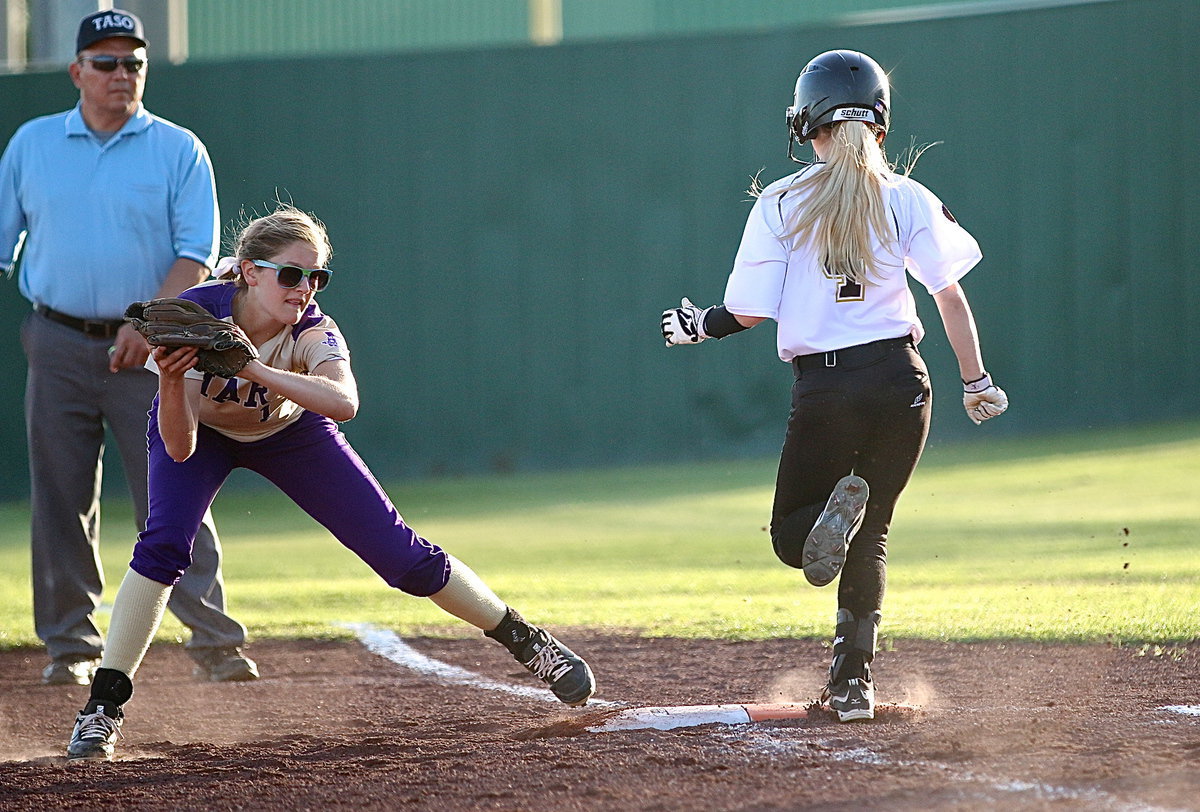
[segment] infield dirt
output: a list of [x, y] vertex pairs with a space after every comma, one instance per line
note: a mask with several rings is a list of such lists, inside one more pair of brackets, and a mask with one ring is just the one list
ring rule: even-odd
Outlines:
[[[86, 700], [87, 688], [41, 686], [42, 652], [26, 649], [0, 652], [0, 809], [340, 809], [653, 810], [814, 809], [958, 810], [995, 809], [1112, 810], [1200, 809], [1200, 646], [1131, 647], [896, 641], [876, 659], [880, 712], [874, 721], [841, 725], [823, 711], [803, 719], [656, 730], [589, 732], [616, 707], [807, 701], [817, 696], [827, 666], [828, 647], [813, 640], [727, 641], [658, 639], [566, 629], [559, 636], [594, 666], [603, 703], [579, 710], [469, 684], [447, 685], [371, 653], [359, 642], [258, 642], [246, 649], [259, 663], [264, 679], [249, 684], [209, 684], [192, 679], [190, 662], [180, 646], [154, 645], [140, 672], [115, 762], [68, 763], [62, 755], [76, 711]], [[422, 638], [406, 641], [424, 655], [505, 684], [532, 685], [534, 680], [490, 640]]]

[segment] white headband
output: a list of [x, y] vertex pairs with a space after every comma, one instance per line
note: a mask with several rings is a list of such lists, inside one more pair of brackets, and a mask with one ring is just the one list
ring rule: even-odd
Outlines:
[[236, 272], [239, 260], [235, 257], [227, 256], [220, 259], [217, 263], [212, 273], [213, 277], [219, 278], [227, 272]]

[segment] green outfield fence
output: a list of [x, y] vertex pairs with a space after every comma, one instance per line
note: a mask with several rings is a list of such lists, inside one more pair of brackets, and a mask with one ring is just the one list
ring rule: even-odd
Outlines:
[[[1054, 5], [1112, 0], [805, 0], [801, 2], [774, 0], [506, 0], [242, 0], [186, 0], [188, 60], [294, 56], [298, 50], [334, 54], [491, 47], [531, 42], [538, 6], [560, 22], [562, 43], [769, 30], [789, 26], [841, 23], [848, 20], [889, 19], [986, 12], [1013, 6]], [[122, 0], [122, 6], [147, 18], [162, 0]], [[156, 58], [152, 34], [151, 57]]]
[[[1194, 78], [1200, 74], [1200, 5], [1193, 0], [1118, 1], [910, 22], [645, 41], [411, 54], [157, 65], [149, 79], [148, 107], [198, 132], [212, 152], [225, 222], [280, 195], [326, 219], [335, 245], [336, 283], [321, 299], [348, 334], [362, 390], [362, 410], [346, 432], [384, 477], [544, 468], [775, 453], [788, 407], [789, 369], [774, 357], [771, 327], [697, 347], [665, 349], [658, 334], [659, 313], [685, 294], [702, 303], [718, 302], [749, 206], [745, 191], [754, 172], [770, 179], [786, 173], [784, 114], [796, 74], [808, 57], [835, 46], [865, 50], [890, 70], [894, 84], [893, 154], [914, 142], [944, 142], [925, 155], [914, 175], [936, 191], [982, 244], [986, 259], [964, 281], [978, 318], [989, 367], [1013, 399], [1009, 416], [976, 430], [961, 413], [954, 365], [929, 297], [918, 294], [930, 334], [922, 348], [935, 373], [935, 441], [1191, 416], [1200, 384], [1200, 292], [1196, 253], [1200, 150], [1189, 130], [1200, 117]], [[28, 309], [11, 281], [0, 281], [4, 421], [0, 425], [1, 497], [26, 494], [18, 323]], [[71, 106], [76, 94], [64, 73], [0, 77], [0, 139], [26, 118]]]

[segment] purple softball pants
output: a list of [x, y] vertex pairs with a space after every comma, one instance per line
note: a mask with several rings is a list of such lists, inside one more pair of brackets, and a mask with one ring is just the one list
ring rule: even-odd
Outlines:
[[255, 471], [274, 484], [376, 572], [387, 584], [415, 596], [425, 597], [440, 591], [448, 582], [450, 566], [446, 553], [409, 529], [379, 484], [332, 420], [312, 412], [270, 437], [250, 443], [233, 440], [201, 424], [195, 452], [184, 462], [175, 462], [167, 453], [158, 429], [158, 404], [156, 399], [150, 414], [148, 433], [149, 483], [149, 514], [144, 532], [139, 534], [130, 565], [135, 572], [160, 583], [174, 585], [191, 563], [192, 545], [202, 518], [230, 473], [240, 467]]

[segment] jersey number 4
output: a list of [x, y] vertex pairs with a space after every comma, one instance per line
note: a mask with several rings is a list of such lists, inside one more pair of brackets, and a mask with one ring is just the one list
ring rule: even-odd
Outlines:
[[823, 269], [825, 276], [837, 282], [835, 301], [840, 302], [855, 302], [864, 300], [864, 285], [854, 281], [842, 274], [833, 273], [827, 266]]

